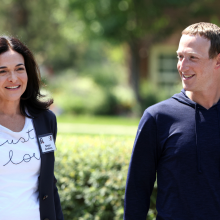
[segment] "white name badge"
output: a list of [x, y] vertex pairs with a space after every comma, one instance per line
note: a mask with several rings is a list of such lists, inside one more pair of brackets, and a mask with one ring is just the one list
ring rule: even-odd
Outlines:
[[42, 153], [46, 153], [56, 151], [56, 147], [54, 143], [53, 136], [52, 134], [44, 134], [46, 135], [42, 135], [38, 137], [42, 152]]

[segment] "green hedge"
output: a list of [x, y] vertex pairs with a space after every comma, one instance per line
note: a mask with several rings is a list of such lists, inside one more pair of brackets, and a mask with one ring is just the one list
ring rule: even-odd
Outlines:
[[[55, 169], [55, 174], [58, 180], [58, 187], [65, 220], [119, 220], [123, 219], [124, 194], [128, 167], [132, 149], [133, 141], [133, 137], [98, 136], [80, 135], [58, 135], [57, 142], [56, 162]], [[156, 189], [155, 187], [151, 200], [152, 202], [148, 217], [149, 220], [155, 219], [155, 211]]]

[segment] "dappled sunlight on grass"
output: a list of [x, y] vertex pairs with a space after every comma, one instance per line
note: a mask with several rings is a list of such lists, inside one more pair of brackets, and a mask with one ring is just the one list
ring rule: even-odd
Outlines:
[[135, 136], [137, 128], [137, 126], [132, 126], [114, 125], [106, 125], [90, 124], [86, 124], [62, 123], [58, 123], [58, 132], [61, 133], [67, 133], [72, 134], [70, 133], [79, 134], [99, 134], [118, 135], [122, 135]]
[[87, 116], [65, 114], [63, 115], [57, 116], [57, 119], [58, 123], [67, 123], [86, 124], [96, 124], [117, 125], [128, 125], [138, 126], [139, 120], [141, 119], [137, 118], [124, 117], [110, 116]]
[[138, 125], [138, 119], [134, 118], [113, 117], [95, 116], [91, 117], [87, 116], [77, 116], [66, 115], [62, 116], [59, 116], [57, 122], [58, 120], [58, 133], [75, 134], [96, 134], [119, 135], [123, 135], [130, 136], [134, 137], [136, 133]]

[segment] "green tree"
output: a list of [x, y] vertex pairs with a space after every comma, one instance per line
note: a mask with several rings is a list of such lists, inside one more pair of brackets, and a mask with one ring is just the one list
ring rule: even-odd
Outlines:
[[11, 34], [17, 36], [31, 48], [35, 52], [38, 62], [53, 66], [56, 70], [76, 65], [81, 53], [85, 53], [86, 47], [95, 39], [105, 40], [116, 44], [126, 44], [128, 48], [130, 76], [134, 91], [136, 95], [136, 99], [140, 101], [139, 89], [140, 65], [143, 50], [146, 57], [148, 55], [147, 51], [151, 44], [164, 38], [177, 29], [181, 30], [185, 27], [192, 23], [200, 21], [210, 21], [215, 23], [219, 23], [218, 9], [220, 5], [220, 1], [214, 0], [134, 0], [89, 0], [34, 0], [30, 1], [26, 0], [2, 0], [0, 10], [0, 26], [2, 34]]
[[[73, 65], [77, 53], [76, 46], [74, 43], [74, 41], [66, 36], [64, 32], [65, 26], [67, 22], [66, 19], [61, 19], [65, 11], [65, 5], [63, 5], [62, 1], [54, 0], [31, 0], [33, 1], [25, 0], [2, 0], [0, 10], [0, 22], [1, 34], [5, 34], [9, 35], [16, 36], [24, 42], [34, 53], [36, 57], [39, 64], [43, 63], [48, 66], [53, 66], [53, 68], [65, 67], [71, 64]], [[60, 10], [62, 10], [62, 14], [59, 14]]]
[[81, 28], [81, 32], [84, 36], [97, 38], [98, 37], [103, 38], [114, 43], [125, 43], [128, 45], [130, 57], [130, 73], [132, 85], [136, 95], [136, 99], [140, 101], [139, 89], [140, 63], [141, 56], [140, 55], [142, 45], [147, 49], [154, 42], [164, 38], [170, 34], [175, 30], [179, 29], [181, 30], [185, 27], [193, 23], [201, 21], [218, 21], [218, 11], [219, 1], [215, 0], [144, 0], [68, 0], [68, 7], [70, 11], [70, 16], [74, 17], [75, 22], [77, 21]]

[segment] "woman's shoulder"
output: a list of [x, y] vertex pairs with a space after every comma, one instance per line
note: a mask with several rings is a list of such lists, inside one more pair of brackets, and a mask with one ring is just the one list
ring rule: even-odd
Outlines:
[[36, 130], [38, 134], [52, 133], [54, 134], [54, 138], [55, 140], [57, 129], [57, 123], [55, 114], [50, 110], [43, 110], [45, 111], [41, 111], [34, 117], [33, 118], [33, 122]]
[[39, 113], [52, 118], [56, 118], [56, 116], [54, 112], [48, 109], [48, 110], [41, 111], [41, 112]]
[[36, 117], [37, 118], [46, 118], [48, 120], [55, 120], [56, 122], [56, 115], [50, 110], [42, 110], [44, 111], [40, 111]]
[[39, 120], [41, 118], [46, 118], [50, 120], [56, 120], [56, 116], [55, 113], [48, 109], [42, 110], [36, 109], [28, 106], [27, 109], [27, 110], [29, 114], [33, 119], [37, 119]]

